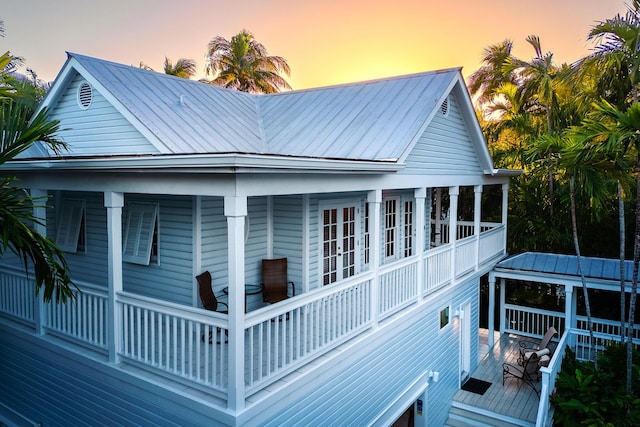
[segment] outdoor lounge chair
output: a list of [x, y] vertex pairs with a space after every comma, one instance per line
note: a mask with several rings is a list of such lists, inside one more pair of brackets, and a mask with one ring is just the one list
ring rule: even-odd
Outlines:
[[503, 365], [503, 387], [506, 379], [509, 377], [515, 378], [529, 385], [536, 393], [539, 398], [539, 392], [535, 385], [540, 379], [539, 370], [541, 366], [547, 366], [550, 360], [549, 351], [546, 347], [545, 349], [530, 352], [527, 357], [523, 362], [522, 366], [505, 363]]
[[262, 259], [262, 289], [263, 301], [269, 303], [276, 303], [289, 298], [289, 294], [288, 290], [290, 284], [292, 289], [292, 296], [295, 296], [295, 284], [287, 279], [287, 258], [281, 258], [277, 259]]
[[[225, 314], [228, 314], [228, 306], [226, 303], [218, 301], [212, 289], [212, 277], [209, 271], [206, 271], [196, 277], [199, 287], [199, 294], [202, 305], [207, 310], [213, 311]], [[209, 343], [213, 343], [213, 331], [209, 331]], [[216, 334], [220, 335], [220, 328], [217, 328]], [[220, 309], [220, 306], [224, 306], [224, 309]], [[202, 338], [203, 342], [205, 338], [203, 334]], [[224, 332], [228, 335], [228, 330]], [[217, 341], [218, 345], [220, 342], [218, 339]]]
[[524, 361], [528, 356], [532, 352], [538, 351], [549, 347], [550, 342], [553, 336], [557, 335], [557, 330], [553, 327], [549, 327], [546, 332], [541, 341], [539, 342], [528, 340], [522, 340], [519, 342], [520, 348], [520, 354], [518, 359], [518, 363], [522, 366]]

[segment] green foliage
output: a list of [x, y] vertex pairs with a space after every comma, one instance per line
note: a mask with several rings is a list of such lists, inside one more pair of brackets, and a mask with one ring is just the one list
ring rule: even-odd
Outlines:
[[[633, 389], [633, 394], [628, 396], [625, 390], [625, 375], [626, 347], [618, 344], [612, 344], [599, 354], [599, 368], [596, 372], [593, 363], [578, 361], [572, 351], [568, 349], [559, 374], [556, 381], [556, 391], [551, 397], [551, 402], [555, 408], [554, 420], [556, 425], [569, 427], [576, 426], [633, 426], [640, 425], [640, 391], [637, 386]], [[634, 384], [638, 384], [640, 377], [640, 365], [634, 364]], [[639, 360], [636, 355], [635, 360]]]

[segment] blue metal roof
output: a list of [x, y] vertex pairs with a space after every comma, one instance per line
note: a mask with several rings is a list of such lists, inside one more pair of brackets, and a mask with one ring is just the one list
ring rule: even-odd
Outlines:
[[[536, 272], [569, 276], [579, 276], [577, 258], [575, 255], [554, 254], [545, 253], [528, 252], [510, 257], [497, 264], [495, 268], [527, 272]], [[616, 259], [609, 259], [593, 257], [586, 257], [582, 256], [580, 260], [583, 272], [585, 277], [606, 280], [620, 280], [620, 261]], [[625, 281], [631, 281], [633, 276], [633, 261], [625, 261]]]

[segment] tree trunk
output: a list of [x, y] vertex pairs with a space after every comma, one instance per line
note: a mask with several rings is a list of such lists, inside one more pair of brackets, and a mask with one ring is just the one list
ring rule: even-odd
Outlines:
[[590, 352], [596, 371], [598, 370], [598, 364], [595, 352], [595, 344], [589, 297], [587, 283], [581, 265], [581, 257], [579, 245], [577, 225], [576, 214], [575, 189], [575, 177], [571, 175], [570, 182], [570, 192], [571, 212], [572, 228], [575, 251], [576, 251], [578, 272], [581, 280], [587, 317], [587, 327], [589, 332], [590, 342]]
[[621, 323], [620, 327], [621, 343], [624, 342], [626, 336], [625, 327], [626, 302], [625, 281], [625, 227], [624, 206], [623, 191], [621, 182], [618, 180], [617, 184], [618, 198], [619, 216], [620, 250], [619, 254], [620, 258], [620, 319]]
[[[635, 309], [637, 292], [638, 278], [638, 273], [640, 261], [640, 172], [637, 176], [637, 189], [636, 198], [635, 221], [634, 251], [633, 262], [633, 269], [632, 284], [628, 317], [627, 342], [627, 357], [626, 388], [627, 394], [631, 395], [632, 387], [633, 343], [632, 343], [634, 323]], [[637, 157], [638, 168], [640, 166], [640, 151]]]

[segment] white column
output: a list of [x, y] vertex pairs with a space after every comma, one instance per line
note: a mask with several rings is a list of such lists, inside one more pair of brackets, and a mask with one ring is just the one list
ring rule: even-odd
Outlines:
[[416, 252], [419, 256], [417, 272], [418, 296], [418, 300], [422, 302], [424, 291], [424, 255], [426, 244], [425, 240], [426, 236], [425, 204], [425, 202], [427, 193], [426, 188], [418, 188], [414, 190], [414, 194], [416, 201], [416, 210], [415, 214], [416, 220], [416, 241], [414, 245]]
[[435, 232], [434, 241], [436, 246], [440, 246], [442, 243], [442, 219], [441, 221], [442, 213], [442, 193], [441, 188], [435, 188], [435, 204], [436, 202], [435, 211]]
[[247, 213], [247, 198], [242, 196], [225, 196], [224, 201], [224, 213], [227, 218], [228, 238], [229, 322], [229, 373], [228, 396], [228, 409], [238, 411], [243, 409], [245, 404], [244, 369], [244, 329], [245, 307], [245, 261], [244, 238], [244, 226]]
[[455, 281], [456, 275], [456, 268], [457, 224], [457, 214], [459, 190], [459, 186], [449, 187], [449, 240], [451, 246], [451, 270], [452, 274], [451, 278], [452, 282]]
[[574, 294], [574, 289], [572, 285], [565, 285], [565, 331], [571, 328], [575, 328], [577, 324], [576, 319], [576, 312], [577, 300], [575, 292]]
[[374, 329], [378, 327], [379, 295], [379, 274], [381, 255], [381, 214], [382, 194], [382, 190], [374, 190], [368, 192], [367, 202], [369, 206], [370, 260], [370, 266], [374, 277], [371, 290], [371, 309], [372, 323]]
[[499, 305], [500, 321], [499, 330], [501, 337], [504, 332], [506, 320], [506, 307], [505, 309], [506, 301], [506, 281], [503, 277], [500, 280], [499, 293], [500, 291], [500, 301]]
[[474, 188], [474, 231], [476, 250], [476, 258], [475, 267], [478, 271], [480, 260], [480, 239], [481, 209], [481, 199], [482, 195], [483, 187], [482, 185], [475, 185]]
[[504, 225], [503, 248], [503, 252], [506, 253], [507, 237], [507, 227], [508, 205], [508, 195], [509, 185], [509, 183], [502, 184], [502, 224]]
[[495, 274], [493, 271], [489, 273], [488, 282], [489, 289], [488, 296], [489, 300], [488, 303], [488, 346], [491, 351], [494, 345], [494, 338], [495, 322], [494, 318], [495, 308], [495, 289], [496, 279]]
[[123, 287], [122, 258], [122, 210], [124, 203], [124, 198], [123, 193], [104, 192], [104, 204], [107, 210], [108, 261], [108, 308], [107, 339], [109, 358], [110, 363], [118, 363], [119, 359], [118, 354], [121, 343], [121, 318], [116, 301], [118, 292], [122, 291]]
[[[34, 201], [33, 211], [34, 217], [38, 219], [41, 223], [35, 223], [34, 226], [35, 230], [41, 235], [47, 237], [46, 212], [47, 199], [48, 195], [47, 190], [31, 189], [30, 192], [32, 199], [41, 199]], [[46, 312], [44, 300], [44, 289], [41, 289], [37, 296], [34, 294], [34, 312], [35, 330], [36, 334], [40, 335], [44, 334], [44, 327]]]

